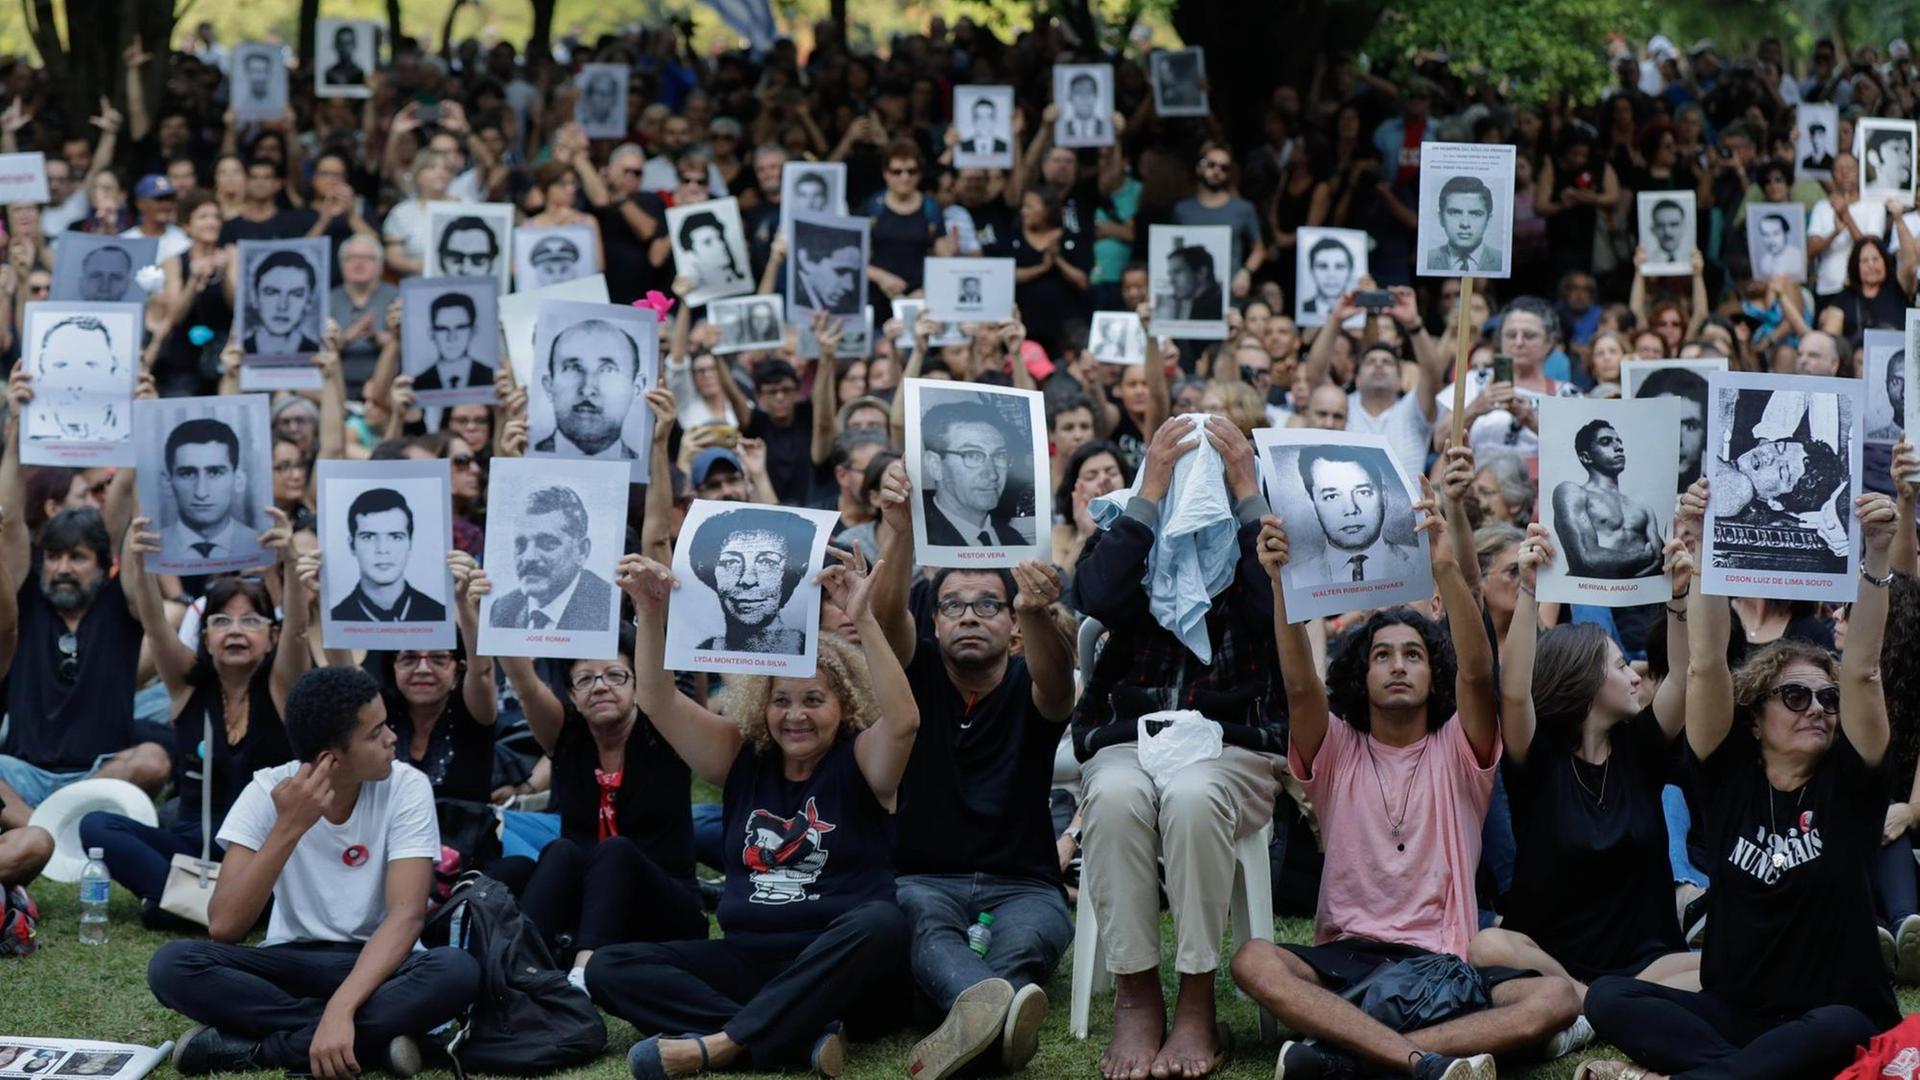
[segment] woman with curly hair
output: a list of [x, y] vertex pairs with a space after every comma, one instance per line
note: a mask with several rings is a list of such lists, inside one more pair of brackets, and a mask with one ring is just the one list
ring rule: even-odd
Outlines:
[[1897, 516], [1891, 499], [1870, 493], [1853, 501], [1863, 547], [1858, 588], [1843, 656], [1796, 640], [1775, 641], [1730, 670], [1725, 657], [1731, 624], [1727, 600], [1692, 590], [1687, 605], [1689, 647], [1685, 762], [1702, 812], [1699, 830], [1713, 855], [1701, 992], [1688, 992], [1629, 977], [1596, 979], [1585, 998], [1586, 1014], [1598, 1036], [1612, 1042], [1645, 1067], [1612, 1061], [1584, 1063], [1577, 1075], [1590, 1080], [1630, 1080], [1674, 1073], [1759, 1079], [1833, 1075], [1849, 1063], [1856, 1048], [1901, 1020], [1877, 939], [1872, 874], [1888, 804], [1888, 710], [1880, 670], [1889, 607], [1890, 553]]
[[[806, 678], [753, 676], [729, 679], [722, 716], [683, 696], [664, 667], [665, 608], [678, 582], [666, 567], [637, 555], [626, 555], [617, 577], [636, 607], [637, 704], [696, 775], [724, 790], [725, 882], [717, 914], [724, 940], [611, 946], [593, 954], [584, 983], [598, 1006], [632, 1023], [646, 1037], [629, 1052], [629, 1069], [640, 1080], [738, 1068], [771, 1070], [805, 1062], [822, 1075], [837, 1076], [845, 1060], [840, 1017], [871, 1026], [903, 1017], [898, 1003], [911, 999], [907, 978], [908, 924], [894, 900], [893, 817], [920, 716], [904, 671], [889, 648], [862, 652], [833, 633], [819, 637], [816, 673]], [[850, 615], [866, 642], [886, 640], [869, 602], [871, 580], [860, 557], [841, 556], [849, 564], [822, 571], [823, 598]]]

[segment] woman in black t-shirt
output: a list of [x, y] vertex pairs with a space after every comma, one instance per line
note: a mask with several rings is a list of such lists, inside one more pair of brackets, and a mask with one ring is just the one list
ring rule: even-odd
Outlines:
[[[599, 1007], [632, 1023], [646, 1037], [628, 1055], [634, 1077], [656, 1077], [739, 1067], [768, 1070], [809, 1061], [817, 1070], [842, 1058], [841, 1018], [873, 1029], [902, 1018], [901, 1002], [912, 1000], [906, 977], [909, 928], [893, 897], [893, 816], [920, 715], [905, 674], [890, 648], [860, 651], [832, 633], [819, 636], [816, 673], [808, 677], [742, 677], [730, 679], [725, 717], [679, 694], [663, 666], [666, 598], [678, 584], [666, 566], [633, 554], [621, 560], [618, 580], [636, 605], [637, 703], [696, 774], [723, 789], [726, 848], [725, 884], [718, 915], [725, 939], [691, 943], [619, 945], [597, 951], [585, 972], [585, 986]], [[865, 642], [886, 637], [869, 604], [871, 578], [858, 555], [819, 574], [824, 598], [852, 616]]]
[[[300, 581], [286, 515], [269, 508], [274, 524], [263, 541], [282, 561], [285, 626], [277, 625], [274, 602], [262, 582], [229, 575], [212, 578], [204, 596], [206, 616], [197, 650], [186, 647], [166, 617], [157, 575], [146, 570], [144, 557], [161, 549], [151, 518], [134, 518], [127, 532], [120, 574], [144, 631], [147, 648], [169, 694], [174, 732], [174, 782], [180, 801], [179, 822], [167, 830], [148, 826], [114, 814], [97, 811], [81, 819], [82, 845], [102, 848], [111, 876], [141, 899], [141, 922], [154, 929], [186, 929], [186, 924], [158, 909], [173, 855], [199, 855], [203, 846], [203, 789], [212, 831], [217, 833], [228, 809], [257, 770], [285, 763], [292, 758], [281, 718], [287, 691], [311, 663], [305, 635], [310, 624], [309, 589]], [[211, 844], [208, 855], [216, 861], [224, 854], [220, 844]]]
[[[397, 736], [396, 759], [422, 771], [430, 781], [436, 799], [485, 803], [490, 799], [497, 705], [491, 657], [470, 656], [463, 644], [477, 640], [479, 616], [467, 583], [480, 572], [472, 557], [456, 550], [446, 556], [454, 578], [454, 614], [459, 636], [454, 650], [412, 649], [374, 654], [373, 661], [387, 709], [388, 723]], [[474, 852], [461, 852], [470, 859]]]
[[[1817, 325], [1820, 330], [1847, 339], [1856, 351], [1862, 347], [1864, 331], [1870, 329], [1904, 329], [1908, 298], [1913, 277], [1910, 271], [1897, 271], [1895, 261], [1878, 237], [1869, 237], [1854, 246], [1849, 258], [1845, 289], [1818, 312]], [[1840, 374], [1851, 374], [1843, 369]]]
[[[1544, 526], [1534, 524], [1520, 547], [1520, 589], [1501, 653], [1503, 773], [1511, 806], [1518, 855], [1503, 924], [1477, 934], [1467, 956], [1475, 966], [1507, 966], [1569, 977], [1582, 989], [1600, 975], [1620, 974], [1687, 989], [1698, 988], [1699, 957], [1687, 951], [1676, 916], [1662, 800], [1671, 740], [1678, 736], [1685, 720], [1685, 677], [1667, 678], [1649, 706], [1641, 706], [1641, 682], [1612, 638], [1591, 623], [1557, 627], [1536, 638], [1538, 602], [1533, 593], [1536, 572], [1554, 561], [1555, 549]], [[1675, 594], [1686, 595], [1692, 577], [1692, 559], [1680, 541], [1669, 542], [1666, 562]], [[1677, 602], [1668, 604], [1669, 664], [1684, 672], [1686, 659], [1685, 629]]]
[[[1889, 727], [1879, 668], [1888, 609], [1889, 553], [1897, 516], [1891, 499], [1874, 493], [1855, 501], [1864, 548], [1847, 649], [1836, 666], [1832, 653], [1791, 639], [1768, 645], [1731, 672], [1724, 661], [1730, 624], [1727, 600], [1694, 591], [1689, 598], [1687, 760], [1703, 811], [1701, 832], [1713, 854], [1702, 991], [1690, 993], [1635, 979], [1608, 977], [1592, 983], [1585, 1012], [1596, 1032], [1651, 1070], [1759, 1078], [1831, 1076], [1851, 1062], [1854, 1049], [1901, 1020], [1877, 941], [1871, 871], [1887, 804]], [[1638, 1075], [1620, 1062], [1584, 1064], [1579, 1075], [1610, 1078]]]

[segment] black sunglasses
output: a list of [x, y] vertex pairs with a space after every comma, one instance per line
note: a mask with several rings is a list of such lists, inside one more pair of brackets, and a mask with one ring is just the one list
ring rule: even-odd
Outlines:
[[58, 675], [63, 682], [71, 683], [76, 680], [78, 669], [78, 645], [77, 634], [67, 631], [58, 637], [57, 646], [63, 658], [58, 667]]
[[1789, 682], [1773, 688], [1769, 694], [1777, 697], [1786, 708], [1795, 713], [1806, 713], [1810, 705], [1817, 701], [1822, 711], [1829, 714], [1837, 714], [1840, 703], [1840, 693], [1836, 685], [1827, 685], [1816, 689], [1803, 684]]

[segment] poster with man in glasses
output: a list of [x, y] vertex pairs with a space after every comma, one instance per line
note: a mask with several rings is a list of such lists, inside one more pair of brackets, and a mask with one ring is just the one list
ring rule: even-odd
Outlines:
[[1045, 559], [1046, 535], [1041, 526], [1038, 486], [1046, 475], [1044, 397], [1037, 392], [975, 384], [957, 386], [944, 380], [905, 380], [905, 459], [912, 493], [916, 557], [924, 566], [1010, 567], [1028, 559]]
[[664, 663], [668, 669], [808, 677], [815, 672], [820, 596], [817, 575], [826, 561], [826, 544], [838, 517], [835, 512], [695, 499], [682, 526], [672, 565], [681, 586], [671, 603]]
[[452, 649], [456, 632], [448, 611], [456, 606], [449, 554], [452, 550], [449, 461], [438, 459], [379, 461], [321, 460], [317, 467], [321, 607], [323, 646], [330, 649]]
[[413, 389], [420, 405], [432, 407], [465, 404], [493, 404], [497, 397], [494, 385], [501, 337], [498, 331], [498, 284], [492, 277], [430, 278], [413, 277], [401, 281], [402, 335], [401, 370], [413, 379]]
[[485, 276], [495, 278], [502, 295], [510, 291], [511, 256], [516, 208], [510, 203], [471, 204], [455, 202], [433, 202], [428, 205], [428, 241], [424, 278]]

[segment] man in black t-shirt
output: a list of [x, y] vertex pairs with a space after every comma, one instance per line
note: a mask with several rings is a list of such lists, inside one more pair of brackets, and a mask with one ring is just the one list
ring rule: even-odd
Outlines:
[[[781, 504], [802, 507], [810, 505], [816, 470], [812, 458], [814, 418], [813, 403], [798, 401], [799, 379], [794, 367], [784, 360], [770, 359], [758, 364], [753, 373], [756, 403], [742, 433], [765, 442], [770, 483]], [[832, 353], [830, 345], [822, 350]]]
[[[1074, 935], [1061, 887], [1049, 802], [1053, 758], [1074, 701], [1072, 646], [1050, 617], [1062, 585], [1054, 568], [1031, 560], [1013, 569], [942, 569], [932, 578], [933, 636], [920, 638], [906, 600], [914, 561], [911, 484], [897, 461], [882, 482], [881, 568], [874, 584], [874, 609], [883, 612], [889, 645], [904, 666], [921, 712], [921, 728], [903, 783], [897, 830], [898, 901], [915, 929], [910, 963], [919, 989], [947, 1014], [943, 1025], [914, 1048], [908, 1066], [918, 1080], [943, 1080], [997, 1045], [1003, 1069], [1020, 1069], [1032, 1058], [1048, 1004], [1042, 988]], [[991, 948], [982, 956], [971, 951], [966, 933], [982, 914], [991, 916]], [[1009, 655], [1016, 624], [1023, 639], [1023, 656]]]
[[243, 240], [278, 240], [299, 238], [314, 234], [320, 219], [314, 210], [301, 207], [280, 208], [278, 202], [284, 182], [277, 162], [263, 158], [251, 158], [246, 165], [247, 179], [241, 213], [223, 224], [219, 242], [223, 246]]

